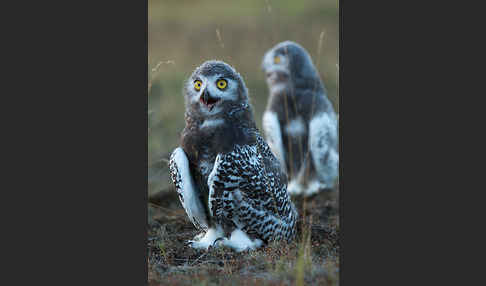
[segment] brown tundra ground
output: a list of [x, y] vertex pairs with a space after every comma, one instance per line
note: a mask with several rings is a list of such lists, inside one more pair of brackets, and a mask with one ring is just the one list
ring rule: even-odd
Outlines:
[[271, 244], [264, 248], [237, 253], [227, 248], [215, 248], [207, 250], [197, 250], [185, 245], [186, 241], [193, 238], [198, 233], [187, 217], [177, 198], [175, 190], [154, 196], [149, 205], [148, 245], [148, 276], [149, 285], [338, 285], [339, 271], [339, 231], [338, 198], [336, 191], [325, 193], [321, 193], [310, 199], [294, 199], [300, 215], [297, 239], [289, 244], [282, 242]]

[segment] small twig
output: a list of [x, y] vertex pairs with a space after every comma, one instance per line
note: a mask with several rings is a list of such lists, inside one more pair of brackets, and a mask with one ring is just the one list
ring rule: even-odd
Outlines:
[[[211, 263], [218, 264], [223, 261], [221, 260], [207, 260], [200, 262], [203, 263]], [[183, 261], [187, 262], [188, 259], [186, 258], [187, 259], [183, 259], [173, 258], [174, 261]]]
[[195, 265], [196, 262], [203, 257], [209, 253], [207, 252], [203, 254], [199, 257], [192, 263], [191, 263], [190, 267], [191, 266]]

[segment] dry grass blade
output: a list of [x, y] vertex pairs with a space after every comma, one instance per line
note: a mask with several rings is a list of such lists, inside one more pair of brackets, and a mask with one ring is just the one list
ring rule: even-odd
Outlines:
[[224, 50], [224, 44], [222, 39], [221, 34], [219, 30], [220, 29], [216, 29], [216, 33], [218, 41], [222, 49], [223, 48]]
[[265, 0], [267, 11], [269, 13], [273, 12], [272, 11], [272, 7], [269, 1], [270, 0]]
[[175, 61], [171, 60], [166, 60], [168, 61], [159, 61], [155, 67], [151, 69], [151, 76], [148, 85], [148, 93], [149, 95], [152, 87], [153, 81], [155, 78], [158, 72], [161, 65], [164, 64], [170, 64], [175, 66]]

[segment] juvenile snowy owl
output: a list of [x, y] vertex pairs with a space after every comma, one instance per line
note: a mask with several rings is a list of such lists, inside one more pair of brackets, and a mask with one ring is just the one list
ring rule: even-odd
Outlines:
[[267, 142], [289, 177], [288, 192], [293, 195], [312, 195], [321, 190], [333, 188], [338, 174], [338, 166], [339, 158], [338, 149], [337, 118], [331, 102], [327, 98], [323, 83], [306, 50], [294, 42], [286, 41], [276, 45], [265, 54], [262, 63], [262, 69], [265, 71], [270, 94], [266, 110], [263, 116], [263, 127]]
[[238, 251], [257, 248], [270, 241], [283, 239], [290, 240], [294, 237], [297, 217], [297, 213], [286, 189], [286, 175], [281, 169], [279, 161], [275, 158], [268, 146], [259, 133], [254, 122], [252, 108], [248, 101], [248, 92], [243, 80], [232, 67], [222, 61], [207, 61], [195, 70], [185, 84], [184, 89], [186, 109], [185, 118], [186, 125], [181, 135], [181, 146], [173, 151], [169, 162], [171, 178], [174, 183], [183, 207], [192, 223], [203, 232], [188, 243], [195, 248], [207, 248], [211, 246], [228, 246]]

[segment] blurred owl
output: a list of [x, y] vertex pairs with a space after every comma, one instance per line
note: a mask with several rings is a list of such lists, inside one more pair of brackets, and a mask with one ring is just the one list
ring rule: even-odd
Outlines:
[[292, 195], [302, 195], [307, 196], [315, 194], [320, 191], [333, 188], [338, 174], [339, 155], [338, 150], [338, 126], [336, 114], [331, 103], [327, 97], [325, 88], [315, 67], [307, 51], [298, 44], [290, 41], [286, 41], [278, 44], [264, 54], [262, 64], [270, 94], [266, 110], [263, 115], [263, 127], [266, 139], [271, 149], [281, 163], [289, 178], [288, 192]]
[[284, 239], [289, 241], [294, 237], [297, 217], [297, 213], [286, 189], [287, 178], [280, 165], [257, 129], [253, 117], [253, 110], [248, 101], [248, 91], [242, 78], [232, 67], [222, 61], [207, 61], [197, 68], [186, 82], [184, 88], [186, 110], [185, 115], [185, 127], [181, 135], [181, 146], [175, 149], [171, 155], [169, 163], [171, 179], [175, 185], [180, 200], [191, 222], [202, 232], [189, 242], [192, 247], [206, 249], [211, 246], [226, 246], [238, 251], [257, 248], [271, 241]]

